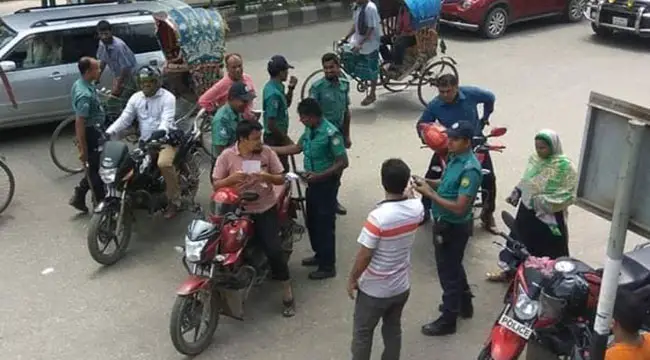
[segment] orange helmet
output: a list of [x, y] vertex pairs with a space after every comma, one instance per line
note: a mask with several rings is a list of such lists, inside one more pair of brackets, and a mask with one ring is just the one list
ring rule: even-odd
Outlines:
[[425, 123], [420, 126], [422, 137], [426, 145], [434, 151], [439, 152], [446, 151], [448, 144], [448, 138], [445, 127], [441, 125], [434, 123]]

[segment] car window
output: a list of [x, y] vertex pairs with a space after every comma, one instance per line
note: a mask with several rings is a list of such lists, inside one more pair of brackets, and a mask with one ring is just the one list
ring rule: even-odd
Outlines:
[[0, 21], [0, 48], [4, 47], [7, 44], [16, 37], [17, 33], [7, 26], [4, 22]]
[[86, 56], [95, 57], [96, 55], [98, 44], [98, 39], [96, 35], [95, 26], [88, 26], [90, 27], [76, 28], [61, 31], [62, 37], [64, 41], [62, 54], [63, 62], [67, 64], [72, 63], [77, 63], [81, 57]]
[[113, 33], [127, 44], [135, 54], [139, 54], [151, 52], [160, 51], [161, 49], [155, 34], [155, 26], [153, 22], [149, 23], [131, 24], [118, 24], [113, 26]]
[[58, 65], [62, 64], [62, 53], [63, 41], [60, 33], [43, 33], [29, 36], [22, 40], [8, 53], [4, 60], [15, 61], [17, 69], [31, 69]]

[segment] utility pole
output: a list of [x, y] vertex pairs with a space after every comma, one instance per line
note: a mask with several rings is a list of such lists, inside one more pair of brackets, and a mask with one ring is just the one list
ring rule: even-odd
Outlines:
[[605, 353], [609, 335], [613, 309], [617, 291], [628, 225], [630, 218], [630, 213], [637, 174], [637, 166], [640, 157], [642, 141], [646, 124], [636, 119], [630, 119], [628, 123], [628, 130], [625, 143], [626, 147], [623, 151], [624, 156], [621, 163], [617, 180], [615, 200], [609, 237], [607, 247], [607, 255], [599, 298], [590, 352], [593, 360], [603, 360]]

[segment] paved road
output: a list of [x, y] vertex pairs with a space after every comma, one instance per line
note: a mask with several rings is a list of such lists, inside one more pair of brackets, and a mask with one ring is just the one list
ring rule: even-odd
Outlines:
[[[169, 340], [168, 323], [175, 288], [185, 275], [172, 247], [180, 242], [189, 217], [168, 221], [138, 217], [137, 232], [127, 257], [114, 267], [102, 269], [89, 258], [85, 243], [87, 217], [78, 217], [66, 203], [78, 176], [66, 177], [51, 164], [47, 154], [48, 138], [53, 127], [47, 126], [3, 133], [0, 148], [16, 174], [18, 188], [14, 203], [0, 218], [0, 279], [0, 351], [3, 359], [55, 360], [91, 358], [95, 360], [144, 359], [180, 359]], [[495, 158], [501, 196], [514, 185], [532, 148], [534, 131], [547, 126], [560, 132], [568, 155], [578, 158], [589, 90], [596, 90], [642, 104], [647, 103], [647, 45], [623, 38], [621, 45], [594, 41], [586, 24], [567, 25], [546, 22], [515, 28], [502, 40], [486, 42], [467, 34], [451, 32], [448, 37], [449, 53], [458, 60], [462, 82], [488, 87], [498, 95], [493, 123], [510, 127], [503, 141], [510, 148]], [[356, 244], [355, 239], [366, 214], [383, 195], [377, 174], [382, 160], [395, 155], [407, 160], [418, 173], [426, 166], [430, 152], [420, 149], [412, 126], [422, 109], [413, 91], [393, 95], [382, 92], [376, 105], [369, 108], [357, 107], [362, 95], [353, 94], [351, 167], [345, 175], [340, 197], [351, 213], [337, 221], [339, 278], [317, 283], [306, 279], [307, 271], [299, 266], [298, 260], [307, 253], [307, 240], [300, 243], [291, 264], [296, 288], [299, 315], [287, 321], [277, 314], [278, 289], [268, 284], [250, 298], [247, 321], [222, 320], [212, 348], [198, 359], [306, 359], [323, 360], [348, 358], [353, 303], [346, 298], [344, 285]], [[441, 294], [434, 271], [429, 229], [420, 230], [413, 255], [413, 291], [404, 316], [403, 359], [472, 359], [477, 353], [496, 314], [503, 287], [482, 282], [484, 273], [493, 268], [496, 250], [491, 243], [494, 238], [479, 232], [467, 250], [466, 262], [470, 279], [475, 286], [477, 311], [474, 320], [461, 322], [458, 335], [443, 339], [424, 338], [419, 332], [420, 325], [433, 317]], [[232, 40], [227, 47], [244, 55], [246, 70], [253, 76], [259, 89], [265, 83], [265, 60], [275, 53], [284, 53], [296, 68], [295, 74], [302, 79], [319, 66], [319, 58], [347, 28], [347, 23], [331, 23]], [[571, 251], [595, 265], [602, 263], [609, 224], [576, 208], [571, 212]], [[301, 129], [294, 116], [290, 130], [296, 136]], [[204, 186], [200, 193], [204, 200], [208, 193]], [[639, 240], [631, 236], [630, 246]], [[42, 275], [47, 267], [54, 271]]]

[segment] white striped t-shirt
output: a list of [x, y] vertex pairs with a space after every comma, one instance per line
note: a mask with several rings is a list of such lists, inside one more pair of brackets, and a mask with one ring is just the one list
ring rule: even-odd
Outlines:
[[409, 274], [410, 270], [410, 253], [417, 229], [424, 216], [424, 209], [420, 199], [405, 199], [394, 201], [385, 201], [379, 204], [369, 215], [366, 221], [357, 241], [363, 246], [374, 250], [369, 265], [362, 275], [359, 280], [359, 289], [370, 296], [381, 298], [386, 298], [398, 295], [406, 291], [410, 288]]

